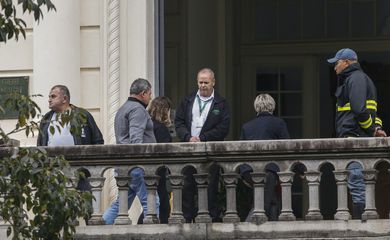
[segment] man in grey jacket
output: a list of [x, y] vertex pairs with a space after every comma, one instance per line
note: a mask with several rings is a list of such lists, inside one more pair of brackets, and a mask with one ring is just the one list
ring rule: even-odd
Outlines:
[[[121, 106], [116, 115], [114, 124], [115, 129], [116, 143], [121, 144], [148, 143], [155, 143], [156, 141], [153, 130], [153, 123], [148, 112], [145, 110], [151, 99], [151, 84], [145, 79], [137, 78], [132, 84], [130, 88], [130, 95], [127, 101]], [[128, 206], [130, 207], [136, 195], [137, 195], [144, 209], [144, 216], [146, 216], [147, 210], [147, 192], [144, 177], [144, 170], [140, 168], [136, 168], [131, 171], [131, 180], [128, 195]], [[119, 208], [119, 200], [117, 200], [103, 213], [103, 218], [106, 224], [113, 224], [118, 214]], [[159, 201], [157, 197], [157, 213], [158, 211]]]
[[146, 108], [149, 103], [151, 99], [151, 85], [147, 80], [139, 78], [135, 80], [131, 86], [130, 91], [130, 95], [127, 101], [121, 106], [116, 115], [115, 120], [115, 129], [116, 143], [119, 144], [148, 143], [155, 143], [156, 141], [153, 130], [153, 123], [148, 112], [147, 112]]

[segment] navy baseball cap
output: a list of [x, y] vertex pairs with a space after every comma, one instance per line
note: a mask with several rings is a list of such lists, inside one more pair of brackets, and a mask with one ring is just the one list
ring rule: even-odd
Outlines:
[[327, 59], [327, 62], [333, 64], [337, 62], [339, 60], [356, 60], [358, 59], [357, 55], [355, 51], [349, 48], [344, 48], [340, 50], [339, 50], [333, 58]]

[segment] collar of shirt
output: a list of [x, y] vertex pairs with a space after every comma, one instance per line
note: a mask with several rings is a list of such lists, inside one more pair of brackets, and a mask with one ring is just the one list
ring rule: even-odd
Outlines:
[[200, 99], [205, 102], [206, 101], [207, 101], [214, 98], [214, 89], [212, 93], [209, 97], [204, 97], [200, 95], [199, 90], [198, 91], [196, 95], [199, 96]]
[[138, 102], [143, 106], [145, 107], [143, 108], [147, 108], [147, 105], [144, 105], [146, 104], [136, 98], [132, 97], [128, 97], [128, 100]]

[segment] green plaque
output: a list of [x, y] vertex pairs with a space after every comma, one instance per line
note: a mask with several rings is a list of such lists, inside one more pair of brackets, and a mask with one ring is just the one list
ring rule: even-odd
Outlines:
[[18, 117], [18, 112], [16, 111], [11, 111], [7, 109], [5, 109], [4, 104], [5, 100], [9, 98], [9, 96], [13, 93], [19, 93], [25, 95], [29, 95], [28, 91], [29, 77], [25, 76], [21, 76], [23, 77], [1, 77], [0, 80], [0, 105], [4, 108], [5, 112], [6, 113], [0, 113], [0, 119], [14, 119]]

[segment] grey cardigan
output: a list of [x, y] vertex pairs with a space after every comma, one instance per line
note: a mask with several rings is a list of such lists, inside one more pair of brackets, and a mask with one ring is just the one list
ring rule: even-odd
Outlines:
[[116, 143], [119, 144], [144, 143], [155, 143], [156, 141], [153, 130], [153, 123], [148, 112], [146, 111], [146, 107], [142, 102], [135, 98], [129, 97], [127, 101], [121, 106], [117, 113], [115, 117], [115, 121], [114, 125], [115, 129]]

